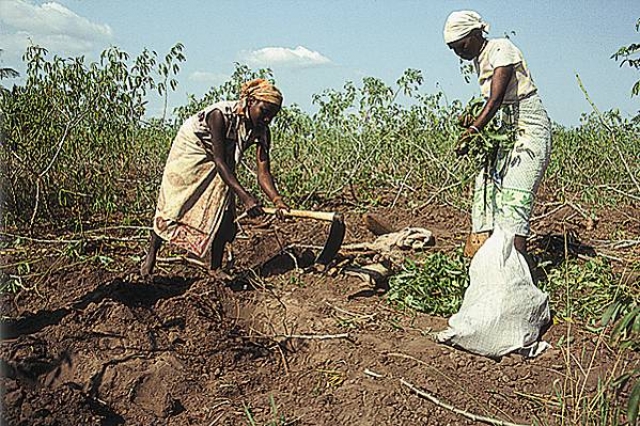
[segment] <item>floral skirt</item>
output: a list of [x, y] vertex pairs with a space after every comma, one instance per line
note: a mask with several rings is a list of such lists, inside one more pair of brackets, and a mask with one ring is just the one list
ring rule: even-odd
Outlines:
[[510, 112], [505, 112], [503, 119], [508, 120], [515, 126], [516, 138], [512, 151], [507, 152], [499, 152], [495, 167], [489, 173], [483, 170], [478, 173], [475, 182], [472, 210], [472, 229], [475, 233], [493, 230], [496, 225], [517, 235], [526, 236], [530, 233], [530, 218], [536, 193], [548, 165], [551, 149], [551, 123], [539, 96], [535, 94], [509, 107]]

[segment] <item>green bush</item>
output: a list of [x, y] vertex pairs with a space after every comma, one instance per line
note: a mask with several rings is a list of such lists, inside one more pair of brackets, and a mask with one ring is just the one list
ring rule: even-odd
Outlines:
[[[115, 47], [104, 50], [98, 62], [85, 63], [84, 57], [47, 59], [47, 50], [36, 46], [29, 47], [24, 56], [26, 64], [26, 84], [0, 92], [0, 132], [3, 137], [0, 154], [3, 166], [0, 172], [0, 183], [3, 195], [1, 208], [6, 222], [33, 225], [38, 219], [56, 223], [72, 217], [77, 224], [88, 217], [118, 213], [127, 208], [129, 201], [127, 195], [135, 179], [146, 172], [139, 173], [139, 167], [146, 167], [148, 163], [141, 161], [155, 149], [138, 143], [136, 137], [144, 134], [142, 120], [145, 110], [145, 97], [152, 89], [165, 96], [169, 87], [174, 88], [178, 81], [170, 77], [178, 71], [177, 61], [185, 60], [181, 53], [182, 46], [178, 43], [162, 62], [158, 63], [156, 53], [146, 50], [131, 62], [127, 53]], [[153, 155], [151, 162], [154, 166], [158, 159]]]

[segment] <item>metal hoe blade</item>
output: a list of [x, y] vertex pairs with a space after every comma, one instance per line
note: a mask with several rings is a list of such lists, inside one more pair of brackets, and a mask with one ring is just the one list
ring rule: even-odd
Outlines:
[[322, 250], [316, 259], [316, 263], [327, 265], [337, 254], [342, 244], [345, 234], [346, 229], [342, 215], [336, 214], [334, 218], [331, 222], [328, 238]]

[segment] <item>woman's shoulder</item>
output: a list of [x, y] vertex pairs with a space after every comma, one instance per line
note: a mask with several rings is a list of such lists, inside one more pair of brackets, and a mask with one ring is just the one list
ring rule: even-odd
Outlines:
[[511, 61], [519, 61], [523, 60], [523, 56], [520, 50], [512, 41], [507, 38], [497, 38], [495, 39], [489, 39], [485, 50], [486, 52], [486, 56], [490, 61], [491, 63], [498, 62], [502, 62], [506, 57]]
[[504, 37], [502, 38], [495, 38], [487, 39], [487, 47], [494, 48], [516, 48], [515, 44], [508, 38]]
[[222, 115], [223, 126], [226, 128], [233, 119], [235, 104], [236, 106], [236, 101], [219, 101], [208, 106], [200, 110], [189, 119], [194, 125], [202, 129], [211, 127], [209, 121], [214, 111], [219, 111]]
[[236, 105], [236, 101], [219, 101], [208, 106], [204, 108], [199, 111], [194, 115], [195, 119], [201, 122], [205, 123], [214, 111], [218, 111], [225, 117], [225, 121], [228, 121], [233, 114]]
[[216, 110], [220, 110], [225, 115], [233, 113], [237, 101], [219, 101], [208, 106], [202, 111], [207, 115], [212, 111]]

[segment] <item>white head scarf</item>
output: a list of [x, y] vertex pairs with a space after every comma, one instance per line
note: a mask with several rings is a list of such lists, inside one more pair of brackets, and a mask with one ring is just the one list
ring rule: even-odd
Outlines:
[[455, 11], [450, 14], [446, 21], [444, 28], [444, 39], [447, 44], [457, 41], [468, 35], [473, 29], [480, 29], [485, 32], [488, 32], [490, 25], [483, 21], [482, 17], [477, 12], [471, 11]]

